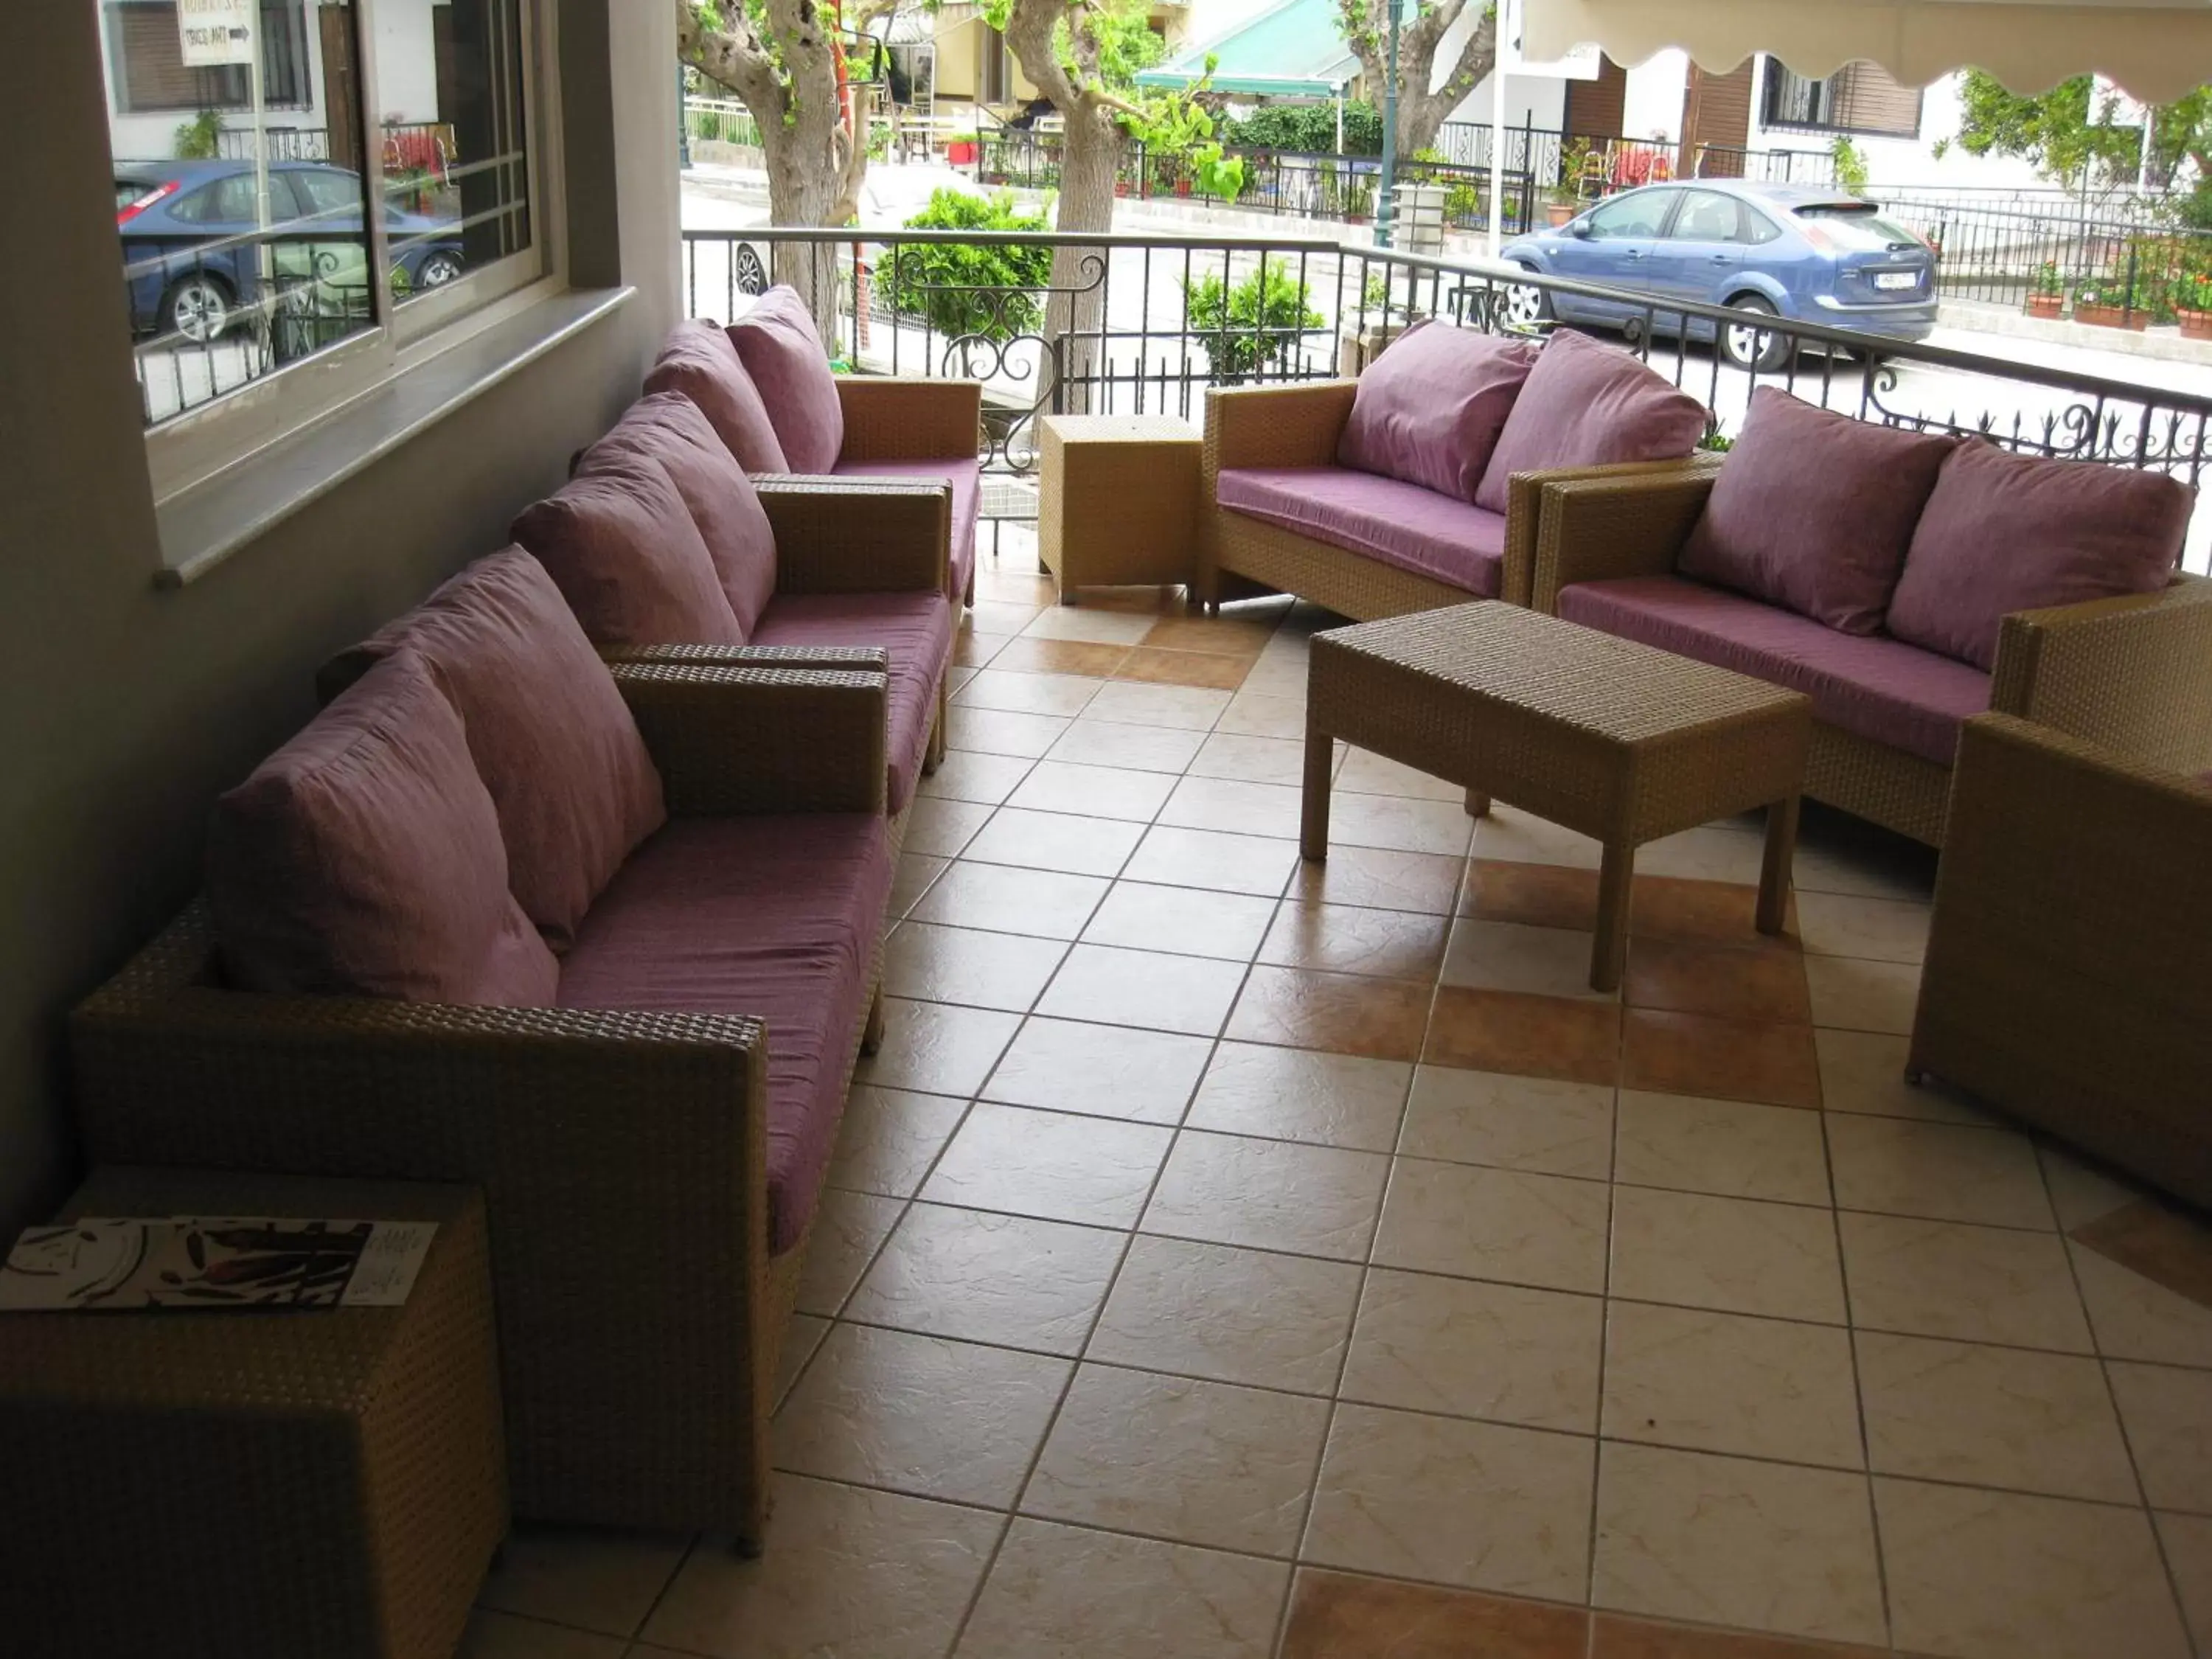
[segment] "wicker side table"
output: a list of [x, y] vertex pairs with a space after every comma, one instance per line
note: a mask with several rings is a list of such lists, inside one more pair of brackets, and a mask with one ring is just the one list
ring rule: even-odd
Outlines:
[[1766, 841], [1755, 921], [1762, 933], [1783, 929], [1812, 718], [1810, 699], [1759, 680], [1517, 607], [1485, 600], [1324, 632], [1314, 636], [1309, 674], [1302, 852], [1307, 859], [1326, 858], [1333, 742], [1341, 738], [1466, 787], [1470, 812], [1485, 813], [1492, 797], [1598, 840], [1603, 845], [1590, 982], [1599, 991], [1616, 989], [1622, 976], [1635, 848], [1739, 811], [1767, 808]]
[[1054, 576], [1061, 604], [1071, 603], [1071, 591], [1088, 586], [1187, 584], [1191, 580], [1202, 441], [1199, 432], [1177, 419], [1155, 416], [1055, 416], [1042, 418], [1038, 533], [1039, 562]]
[[471, 1188], [112, 1168], [97, 1172], [65, 1206], [63, 1217], [199, 1213], [437, 1221], [440, 1231], [404, 1308], [10, 1314], [0, 1316], [0, 1467], [7, 1470], [7, 1500], [0, 1505], [0, 1631], [25, 1654], [236, 1659], [450, 1659], [508, 1516], [483, 1200]]

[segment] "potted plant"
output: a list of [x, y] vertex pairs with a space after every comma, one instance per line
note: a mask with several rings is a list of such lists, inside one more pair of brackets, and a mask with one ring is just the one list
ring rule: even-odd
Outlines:
[[1371, 219], [1374, 207], [1376, 187], [1372, 181], [1364, 177], [1355, 177], [1346, 184], [1343, 189], [1344, 216], [1347, 223], [1362, 224]]
[[978, 152], [976, 134], [973, 131], [954, 131], [947, 137], [945, 149], [945, 159], [948, 164], [954, 166], [971, 165], [975, 161]]
[[2056, 262], [2046, 260], [2040, 264], [2032, 277], [2026, 301], [2026, 312], [2029, 316], [2056, 319], [2062, 313], [2064, 300], [2063, 283]]
[[1593, 153], [1587, 139], [1578, 138], [1562, 150], [1559, 179], [1550, 189], [1546, 210], [1548, 222], [1554, 228], [1565, 225], [1573, 218], [1581, 204], [1581, 183]]
[[2172, 308], [2183, 337], [2195, 339], [2212, 339], [2212, 271], [2188, 271], [2178, 277], [2172, 294]]
[[2148, 327], [2155, 308], [2149, 283], [2139, 278], [2131, 285], [2125, 276], [2103, 276], [2087, 281], [2075, 289], [2074, 319], [2090, 325], [2137, 331]]

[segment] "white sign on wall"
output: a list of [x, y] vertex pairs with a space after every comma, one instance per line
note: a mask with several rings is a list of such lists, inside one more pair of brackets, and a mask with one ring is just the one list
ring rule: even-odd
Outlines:
[[189, 68], [249, 65], [254, 62], [254, 33], [258, 0], [176, 0], [183, 65]]

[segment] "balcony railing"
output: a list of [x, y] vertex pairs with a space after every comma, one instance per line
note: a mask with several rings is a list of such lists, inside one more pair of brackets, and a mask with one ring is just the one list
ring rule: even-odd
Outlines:
[[[2212, 459], [2212, 399], [1973, 353], [1662, 300], [1474, 263], [1312, 240], [880, 230], [685, 231], [683, 295], [690, 313], [726, 320], [739, 313], [768, 275], [836, 296], [835, 354], [859, 372], [981, 379], [986, 388], [987, 516], [1033, 518], [1039, 417], [1056, 412], [1164, 412], [1199, 422], [1208, 386], [1314, 380], [1348, 372], [1408, 322], [1423, 319], [1486, 332], [1538, 333], [1559, 304], [1605, 307], [1634, 351], [1706, 406], [1716, 439], [1737, 432], [1752, 389], [1768, 384], [1856, 420], [1984, 438], [2017, 452], [2159, 470], [2196, 487]], [[948, 244], [969, 254], [1062, 256], [1057, 281], [950, 279], [928, 253]], [[1206, 304], [1207, 280], [1274, 298], [1259, 307]], [[2212, 515], [2200, 512], [2189, 539], [2190, 567], [2205, 570]], [[1047, 326], [1058, 315], [1073, 315], [1073, 327]]]

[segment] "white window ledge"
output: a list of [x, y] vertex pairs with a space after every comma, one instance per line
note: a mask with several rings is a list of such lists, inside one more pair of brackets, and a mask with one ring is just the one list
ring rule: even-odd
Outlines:
[[615, 312], [635, 293], [626, 288], [559, 290], [453, 343], [279, 441], [258, 449], [157, 506], [162, 566], [155, 577], [159, 586], [180, 587], [201, 578], [234, 552], [473, 399]]

